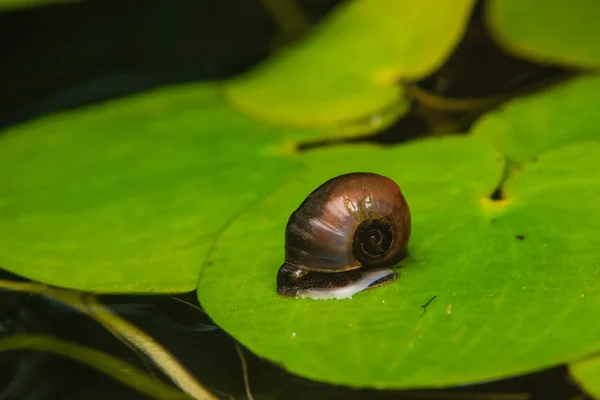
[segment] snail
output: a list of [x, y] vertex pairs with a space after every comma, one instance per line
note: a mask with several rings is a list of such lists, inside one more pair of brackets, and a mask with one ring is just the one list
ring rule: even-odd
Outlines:
[[277, 294], [286, 297], [306, 297], [316, 299], [339, 299], [350, 298], [360, 291], [389, 283], [397, 279], [399, 275], [391, 269], [405, 257], [411, 230], [411, 218], [408, 205], [398, 185], [389, 178], [373, 173], [356, 172], [339, 176], [329, 180], [313, 191], [290, 216], [285, 231], [285, 260], [277, 275]]

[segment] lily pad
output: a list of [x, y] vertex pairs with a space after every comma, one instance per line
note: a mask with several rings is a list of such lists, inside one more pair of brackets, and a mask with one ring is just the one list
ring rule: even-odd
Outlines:
[[296, 138], [314, 137], [318, 131], [276, 128], [251, 119], [230, 108], [219, 96], [215, 84], [186, 86], [159, 91], [79, 111], [56, 115], [14, 128], [0, 134], [0, 266], [25, 277], [61, 287], [104, 292], [181, 292], [195, 289], [198, 277], [214, 238], [233, 217], [280, 185], [297, 166], [292, 154], [286, 154], [286, 142]]
[[[330, 383], [381, 388], [414, 388], [473, 383], [510, 376], [567, 362], [600, 349], [598, 265], [600, 258], [600, 176], [600, 143], [582, 143], [540, 155], [537, 162], [527, 164], [505, 184], [505, 200], [496, 203], [487, 198], [503, 172], [502, 156], [488, 144], [470, 137], [453, 137], [442, 140], [436, 139], [383, 149], [365, 146], [345, 147], [305, 154], [305, 168], [257, 206], [244, 213], [223, 232], [209, 256], [209, 266], [203, 270], [198, 289], [199, 300], [216, 323], [257, 354], [277, 362], [290, 371], [309, 378]], [[413, 233], [409, 247], [410, 257], [401, 263], [400, 278], [392, 284], [362, 292], [347, 300], [284, 299], [275, 293], [275, 275], [283, 260], [284, 231], [288, 216], [317, 185], [337, 174], [359, 170], [385, 174], [400, 183], [413, 214]], [[422, 306], [432, 299], [425, 311]]]
[[518, 162], [526, 161], [545, 151], [579, 141], [599, 139], [600, 114], [595, 105], [600, 103], [600, 76], [592, 75], [580, 77], [532, 95], [512, 101], [498, 109], [487, 114], [474, 125], [471, 130], [473, 136], [492, 141], [511, 161]]
[[489, 0], [486, 5], [487, 20], [493, 34], [497, 40], [506, 50], [522, 57], [533, 61], [585, 68], [600, 68], [600, 48], [598, 44], [600, 40], [600, 3], [595, 0], [575, 0], [571, 1], [557, 0]]
[[575, 380], [585, 391], [596, 399], [600, 398], [600, 357], [596, 356], [573, 363], [569, 365], [569, 370], [571, 375]]
[[461, 38], [474, 2], [470, 0], [447, 1], [441, 0], [429, 0], [419, 3], [407, 0], [373, 0], [369, 1], [353, 1], [340, 5], [306, 37], [288, 48], [284, 49], [261, 65], [247, 73], [225, 84], [223, 90], [226, 97], [235, 106], [251, 115], [270, 121], [287, 124], [333, 127], [350, 131], [373, 130], [393, 121], [408, 108], [397, 79], [416, 79], [428, 75], [447, 58]]

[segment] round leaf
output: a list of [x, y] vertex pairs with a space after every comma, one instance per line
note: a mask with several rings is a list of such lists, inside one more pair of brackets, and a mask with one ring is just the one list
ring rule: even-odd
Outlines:
[[[575, 359], [600, 348], [598, 265], [600, 258], [600, 176], [600, 143], [585, 143], [546, 154], [514, 175], [505, 188], [506, 200], [492, 203], [487, 197], [502, 176], [503, 159], [482, 141], [461, 137], [442, 140], [429, 140], [392, 148], [348, 147], [305, 155], [305, 163], [312, 167], [290, 179], [278, 191], [241, 216], [224, 231], [210, 255], [210, 265], [203, 270], [198, 289], [199, 300], [216, 323], [258, 354], [283, 365], [286, 369], [312, 379], [339, 384], [385, 388], [431, 387], [478, 382], [514, 375]], [[288, 216], [314, 187], [337, 174], [360, 170], [383, 173], [399, 182], [412, 210], [413, 233], [409, 247], [410, 257], [401, 263], [400, 278], [392, 284], [362, 292], [347, 300], [284, 299], [276, 294], [275, 277], [283, 259], [284, 231]], [[425, 310], [421, 307], [433, 298]]]
[[17, 127], [0, 135], [0, 265], [17, 274], [49, 284], [78, 289], [108, 292], [176, 292], [193, 290], [213, 239], [231, 218], [275, 188], [297, 167], [294, 158], [285, 155], [282, 143], [295, 137], [313, 137], [317, 132], [275, 128], [250, 119], [232, 109], [221, 100], [213, 84], [165, 90], [80, 111], [51, 117]]
[[600, 26], [597, 22], [600, 18], [600, 3], [596, 0], [489, 0], [486, 5], [487, 19], [493, 33], [499, 43], [509, 51], [521, 57], [540, 62], [560, 64], [568, 66], [588, 68], [600, 68]]
[[[368, 1], [353, 1], [339, 6], [305, 38], [248, 73], [225, 84], [224, 93], [230, 102], [249, 114], [271, 121], [303, 125], [331, 126], [355, 131], [372, 129], [392, 120], [407, 109], [400, 86], [396, 82], [398, 78], [416, 79], [429, 74], [445, 60], [461, 37], [473, 4], [473, 0], [459, 0], [450, 2], [442, 0], [429, 0], [419, 3], [407, 0], [372, 0]], [[346, 125], [360, 125], [362, 129], [350, 128]]]

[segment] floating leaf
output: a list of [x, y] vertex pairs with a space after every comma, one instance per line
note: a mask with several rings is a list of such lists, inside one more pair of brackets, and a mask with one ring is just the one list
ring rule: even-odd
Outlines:
[[160, 91], [79, 111], [57, 115], [16, 127], [0, 135], [0, 233], [0, 265], [14, 273], [49, 284], [77, 289], [108, 292], [179, 292], [193, 290], [211, 244], [220, 231], [233, 217], [277, 187], [296, 167], [293, 157], [286, 154], [284, 142], [295, 137], [312, 137], [319, 132], [277, 128], [253, 120], [233, 110], [220, 99], [213, 85], [199, 85]]
[[489, 0], [486, 5], [487, 20], [496, 39], [504, 48], [513, 53], [524, 58], [539, 62], [559, 64], [572, 67], [593, 68], [600, 68], [600, 26], [598, 22], [600, 18], [600, 3], [596, 0], [575, 0], [571, 1], [557, 0]]
[[[600, 201], [600, 142], [587, 140], [599, 138], [594, 116], [598, 77], [585, 77], [516, 102], [478, 124], [472, 137], [442, 141], [430, 140], [378, 151], [371, 148], [349, 147], [306, 154], [306, 171], [298, 171], [297, 178], [233, 223], [222, 235], [210, 257], [213, 264], [203, 271], [197, 294], [214, 321], [260, 355], [272, 359], [293, 372], [313, 379], [348, 385], [393, 388], [426, 387], [473, 383], [519, 374], [575, 360], [600, 349], [600, 327], [595, 316], [599, 307], [600, 214], [597, 205]], [[313, 188], [332, 176], [353, 170], [365, 170], [383, 173], [395, 179], [403, 189], [413, 212], [413, 234], [409, 248], [411, 257], [402, 264], [398, 282], [358, 294], [350, 301], [320, 301], [279, 298], [275, 293], [275, 275], [283, 259], [283, 234], [288, 215]], [[522, 162], [503, 186], [503, 199], [494, 202], [487, 197], [498, 181], [503, 166], [485, 142], [493, 142], [510, 160]], [[262, 244], [258, 254], [249, 242], [241, 239], [251, 237]]]
[[488, 113], [475, 124], [471, 131], [473, 135], [493, 142], [510, 160], [518, 162], [529, 160], [544, 151], [580, 141], [594, 139], [599, 139], [600, 114], [597, 109], [596, 104], [600, 103], [600, 76], [591, 75], [578, 78], [524, 98], [514, 100], [498, 110]]
[[223, 91], [230, 102], [249, 114], [271, 121], [301, 125], [313, 125], [333, 127], [354, 132], [378, 128], [396, 119], [407, 107], [401, 88], [397, 83], [398, 78], [415, 79], [428, 75], [445, 60], [462, 36], [473, 4], [473, 0], [461, 0], [450, 2], [442, 0], [429, 0], [419, 3], [407, 0], [373, 0], [369, 1], [354, 1], [338, 6], [308, 37], [281, 51], [272, 58], [248, 73], [225, 84]]
[[[528, 164], [505, 185], [506, 200], [494, 203], [487, 197], [499, 180], [503, 167], [498, 155], [483, 142], [463, 137], [425, 141], [384, 149], [359, 146], [310, 153], [305, 156], [306, 167], [266, 200], [242, 215], [224, 231], [210, 255], [211, 265], [203, 270], [198, 290], [199, 300], [217, 324], [259, 355], [273, 360], [292, 372], [312, 379], [338, 384], [384, 388], [431, 387], [472, 383], [501, 378], [563, 363], [600, 349], [598, 265], [600, 258], [600, 176], [600, 143], [586, 143], [541, 155], [536, 163]], [[400, 183], [413, 213], [413, 233], [409, 247], [410, 257], [401, 263], [400, 278], [392, 284], [360, 293], [349, 300], [284, 299], [275, 293], [275, 275], [283, 260], [284, 231], [288, 216], [311, 190], [327, 179], [341, 173], [361, 170], [383, 173]], [[424, 312], [422, 306], [435, 296]]]

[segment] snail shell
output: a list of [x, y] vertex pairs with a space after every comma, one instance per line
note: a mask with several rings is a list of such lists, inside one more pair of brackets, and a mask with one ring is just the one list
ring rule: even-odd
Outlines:
[[279, 270], [277, 278], [278, 293], [283, 296], [298, 296], [318, 299], [347, 298], [365, 289], [394, 281], [398, 276], [390, 267], [396, 265], [406, 254], [411, 228], [411, 220], [409, 208], [399, 186], [389, 178], [373, 173], [351, 173], [334, 178], [324, 183], [311, 193], [291, 216], [286, 227], [285, 246], [285, 261]]

